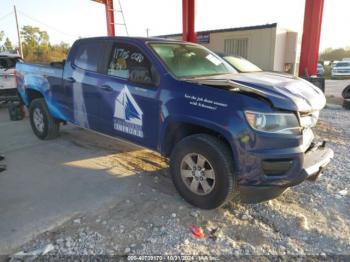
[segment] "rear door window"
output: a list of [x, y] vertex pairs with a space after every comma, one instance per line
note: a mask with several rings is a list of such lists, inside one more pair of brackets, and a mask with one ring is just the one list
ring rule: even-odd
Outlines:
[[85, 70], [97, 72], [98, 70], [100, 58], [101, 57], [103, 56], [103, 51], [104, 49], [102, 43], [98, 43], [94, 42], [95, 43], [83, 43], [78, 47], [74, 61], [74, 64], [80, 68]]
[[144, 84], [152, 84], [152, 65], [148, 58], [136, 47], [132, 45], [122, 43], [118, 43], [113, 46], [112, 53], [108, 65], [107, 74], [113, 76], [124, 79], [129, 80], [133, 82]]

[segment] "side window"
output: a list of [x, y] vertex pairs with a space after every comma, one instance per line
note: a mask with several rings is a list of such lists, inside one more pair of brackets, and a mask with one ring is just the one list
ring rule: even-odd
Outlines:
[[131, 45], [125, 44], [117, 44], [113, 47], [110, 60], [108, 64], [108, 75], [115, 76], [121, 78], [126, 79], [132, 82], [144, 84], [152, 84], [152, 66], [150, 61], [146, 57], [138, 48]]
[[86, 70], [93, 71], [97, 71], [98, 67], [99, 59], [101, 56], [101, 50], [103, 50], [103, 48], [101, 44], [97, 43], [88, 43], [84, 44], [84, 43], [78, 47], [74, 61], [74, 64], [80, 68]]

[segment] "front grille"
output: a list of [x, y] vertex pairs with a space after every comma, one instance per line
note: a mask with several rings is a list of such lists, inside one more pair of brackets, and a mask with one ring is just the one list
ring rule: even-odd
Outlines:
[[339, 70], [335, 70], [332, 72], [337, 73], [345, 73], [350, 74], [350, 70], [341, 70], [337, 69]]

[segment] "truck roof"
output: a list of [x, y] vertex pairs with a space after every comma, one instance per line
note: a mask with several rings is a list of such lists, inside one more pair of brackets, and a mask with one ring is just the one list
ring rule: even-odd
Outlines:
[[126, 40], [144, 42], [152, 41], [163, 42], [174, 42], [178, 43], [180, 42], [184, 42], [184, 41], [173, 39], [169, 39], [157, 37], [132, 37], [122, 36], [112, 37], [106, 36], [102, 36], [100, 37], [96, 37], [82, 38], [76, 41], [81, 41], [100, 40]]

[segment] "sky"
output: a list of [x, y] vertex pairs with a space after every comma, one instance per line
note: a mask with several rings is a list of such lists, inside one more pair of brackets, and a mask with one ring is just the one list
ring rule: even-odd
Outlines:
[[[17, 7], [19, 22], [20, 26], [27, 25], [37, 26], [49, 33], [51, 43], [67, 42], [71, 44], [79, 37], [99, 36], [106, 35], [106, 25], [105, 10], [103, 5], [89, 0], [0, 0], [0, 31], [4, 31], [13, 43], [17, 42], [16, 28], [13, 10], [13, 4]], [[276, 22], [281, 27], [302, 33], [305, 0], [196, 0], [196, 31], [258, 25]], [[120, 0], [130, 36], [146, 36], [146, 31], [148, 27], [150, 36], [166, 34], [180, 33], [182, 29], [182, 15], [181, 8], [182, 0]], [[329, 47], [336, 48], [350, 46], [350, 33], [349, 20], [350, 0], [325, 0], [320, 48], [322, 50]], [[116, 35], [126, 35], [125, 27], [121, 26], [116, 26]], [[123, 23], [120, 13], [116, 13], [115, 18], [117, 23]], [[114, 8], [119, 9], [118, 0], [114, 0]]]

